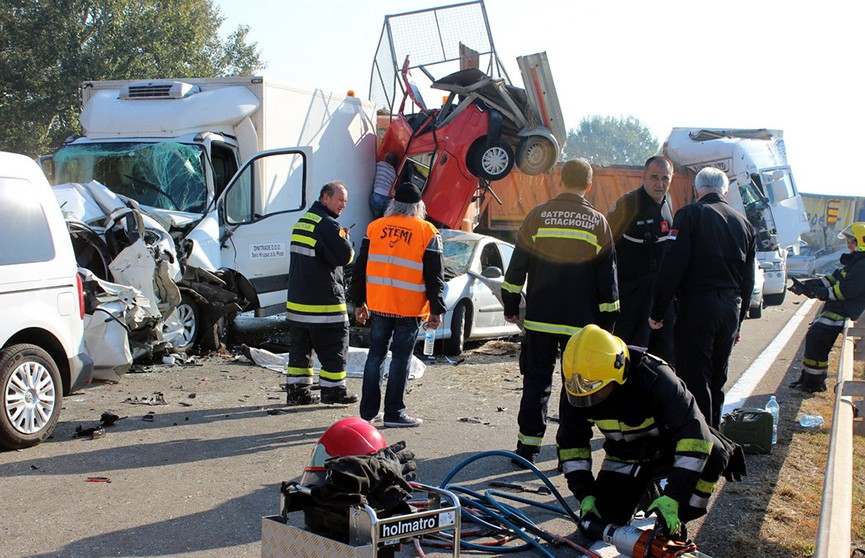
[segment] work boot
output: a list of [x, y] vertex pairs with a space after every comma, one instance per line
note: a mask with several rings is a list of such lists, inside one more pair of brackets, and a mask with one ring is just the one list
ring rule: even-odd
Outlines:
[[826, 380], [826, 374], [818, 375], [802, 372], [798, 380], [790, 384], [789, 387], [801, 391], [812, 394], [815, 393], [827, 391]]
[[320, 399], [318, 395], [313, 394], [309, 385], [288, 384], [287, 391], [286, 405], [291, 406], [313, 405], [319, 403]]
[[359, 399], [357, 395], [353, 394], [348, 394], [347, 390], [345, 386], [339, 386], [335, 387], [321, 387], [321, 402], [325, 404], [341, 404], [343, 405], [356, 403]]
[[[536, 462], [536, 459], [539, 452], [532, 449], [528, 446], [523, 445], [522, 443], [518, 442], [517, 448], [514, 453], [533, 464]], [[511, 458], [512, 463], [517, 466], [524, 469], [528, 469], [525, 463], [515, 458]]]

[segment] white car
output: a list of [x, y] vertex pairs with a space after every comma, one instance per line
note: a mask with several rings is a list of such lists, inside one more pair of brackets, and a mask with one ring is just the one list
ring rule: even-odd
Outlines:
[[0, 152], [0, 239], [4, 240], [0, 254], [0, 390], [0, 448], [20, 449], [36, 445], [50, 436], [59, 418], [63, 397], [91, 380], [94, 362], [84, 351], [83, 330], [83, 292], [70, 237], [60, 208], [45, 177], [35, 161], [22, 155]]
[[[447, 310], [442, 319], [442, 324], [435, 332], [436, 341], [441, 341], [441, 348], [444, 354], [452, 356], [461, 354], [465, 341], [501, 338], [519, 335], [519, 326], [504, 321], [503, 306], [500, 299], [500, 286], [514, 250], [513, 245], [489, 236], [456, 230], [445, 229], [441, 231], [445, 266], [445, 290], [444, 297]], [[424, 331], [420, 330], [418, 340], [423, 341]]]

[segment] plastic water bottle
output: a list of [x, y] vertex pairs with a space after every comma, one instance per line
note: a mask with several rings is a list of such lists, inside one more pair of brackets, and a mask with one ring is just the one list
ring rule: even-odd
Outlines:
[[777, 436], [778, 426], [779, 420], [780, 408], [775, 396], [773, 394], [765, 406], [765, 410], [769, 411], [772, 415], [773, 419], [773, 426], [772, 443], [774, 446], [777, 442]]
[[819, 415], [803, 414], [799, 421], [800, 425], [807, 428], [818, 428], [823, 426], [824, 420], [822, 416]]
[[423, 352], [424, 356], [432, 356], [434, 352], [435, 330], [429, 327], [428, 323], [424, 323], [425, 334]]

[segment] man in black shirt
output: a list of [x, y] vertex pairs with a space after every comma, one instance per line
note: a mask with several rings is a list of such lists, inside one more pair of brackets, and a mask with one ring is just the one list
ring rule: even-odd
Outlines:
[[694, 186], [698, 201], [682, 208], [676, 213], [668, 244], [654, 288], [654, 302], [649, 323], [654, 330], [664, 327], [664, 314], [676, 295], [677, 301], [675, 336], [676, 370], [694, 396], [709, 425], [718, 428], [725, 394], [722, 390], [727, 378], [728, 360], [733, 346], [739, 337], [739, 328], [747, 313], [754, 280], [755, 236], [753, 228], [744, 216], [725, 202], [729, 182], [722, 170], [704, 167], [695, 177]]
[[638, 188], [623, 195], [610, 208], [608, 219], [615, 243], [620, 303], [620, 313], [615, 326], [615, 334], [628, 344], [648, 348], [650, 353], [674, 364], [673, 326], [676, 317], [672, 305], [664, 316], [665, 328], [653, 331], [648, 324], [652, 301], [652, 289], [659, 270], [673, 220], [673, 215], [668, 193], [673, 175], [673, 163], [661, 155], [648, 158], [644, 166], [643, 184]]

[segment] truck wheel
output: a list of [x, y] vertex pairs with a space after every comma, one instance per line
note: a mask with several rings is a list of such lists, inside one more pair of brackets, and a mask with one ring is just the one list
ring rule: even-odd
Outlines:
[[558, 158], [558, 153], [556, 153], [554, 144], [547, 138], [540, 136], [530, 136], [522, 138], [518, 144], [516, 152], [516, 163], [522, 173], [528, 175], [536, 175], [549, 171], [555, 164]]
[[786, 289], [780, 293], [770, 294], [764, 295], [764, 304], [767, 306], [774, 306], [783, 304], [786, 294]]
[[471, 326], [471, 321], [468, 315], [468, 304], [465, 302], [460, 302], [454, 309], [452, 318], [450, 338], [442, 340], [442, 349], [444, 354], [448, 356], [457, 356], [461, 354], [464, 347], [464, 343], [469, 337]]
[[467, 168], [479, 177], [492, 181], [501, 180], [510, 172], [514, 165], [514, 154], [512, 148], [504, 140], [494, 140], [490, 146], [486, 145], [487, 137], [482, 137], [475, 141], [467, 154]]
[[19, 344], [8, 347], [0, 353], [0, 385], [2, 389], [0, 420], [0, 447], [8, 449], [21, 449], [37, 445], [49, 437], [54, 429], [58, 420], [62, 403], [62, 386], [57, 365], [48, 353], [40, 347], [30, 344]]
[[174, 349], [181, 352], [185, 352], [192, 348], [198, 338], [201, 320], [197, 304], [190, 295], [184, 293], [180, 303], [175, 310], [175, 318], [180, 325], [181, 329], [181, 340], [175, 345]]

